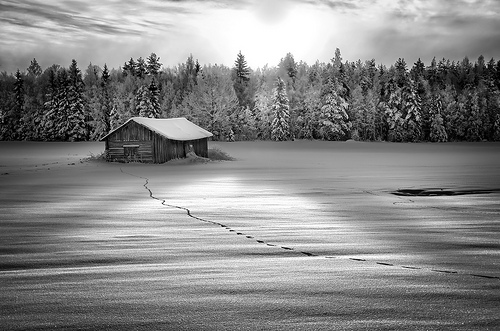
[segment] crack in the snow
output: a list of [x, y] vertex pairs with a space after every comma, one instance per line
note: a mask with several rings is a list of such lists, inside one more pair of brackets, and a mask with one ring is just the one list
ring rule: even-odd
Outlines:
[[[148, 187], [149, 179], [145, 177], [132, 174], [124, 171], [120, 168], [121, 172], [128, 175], [145, 180], [144, 187], [149, 193], [150, 198], [160, 201], [162, 205], [168, 207], [185, 211], [188, 217], [192, 218], [199, 221], [219, 226], [226, 229], [230, 232], [236, 232], [236, 235], [244, 236], [249, 239], [254, 239], [257, 243], [272, 247], [276, 247], [283, 250], [294, 252], [310, 257], [320, 257], [328, 259], [343, 258], [338, 256], [322, 256], [308, 252], [296, 250], [295, 248], [273, 244], [262, 240], [256, 239], [252, 236], [235, 230], [228, 226], [222, 223], [201, 218], [196, 216], [191, 213], [190, 209], [180, 206], [168, 204], [165, 199], [161, 199], [154, 196], [150, 188]], [[447, 274], [464, 275], [488, 279], [495, 279], [500, 280], [500, 276], [496, 276], [467, 273], [461, 273], [451, 270], [443, 270], [420, 267], [403, 265], [395, 265], [390, 263], [377, 261], [370, 261], [362, 258], [344, 257], [347, 259], [359, 262], [371, 262], [381, 266], [391, 267], [395, 267], [410, 270], [425, 270], [436, 273]], [[366, 191], [372, 195], [374, 193]], [[410, 200], [412, 204], [414, 201]]]

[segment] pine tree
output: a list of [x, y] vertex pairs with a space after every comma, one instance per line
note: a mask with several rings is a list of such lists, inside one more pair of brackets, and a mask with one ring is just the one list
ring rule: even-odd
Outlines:
[[25, 94], [24, 109], [24, 115], [22, 121], [24, 126], [23, 130], [24, 134], [24, 139], [29, 140], [40, 140], [43, 138], [40, 130], [40, 124], [43, 114], [43, 99], [44, 89], [46, 86], [46, 81], [45, 77], [42, 77], [42, 70], [37, 61], [33, 59], [30, 65], [27, 69], [27, 73], [24, 77]]
[[404, 118], [402, 110], [403, 109], [404, 101], [402, 94], [402, 90], [398, 87], [396, 90], [391, 92], [389, 96], [389, 100], [386, 102], [384, 104], [385, 113], [388, 126], [388, 134], [387, 138], [389, 141], [398, 142], [404, 141], [405, 134], [404, 127]]
[[244, 122], [243, 131], [242, 135], [244, 140], [251, 140], [255, 139], [256, 135], [257, 128], [256, 125], [256, 115], [253, 111], [253, 110], [248, 107], [243, 108], [242, 117], [242, 121]]
[[343, 58], [342, 60], [341, 51], [339, 48], [336, 48], [335, 51], [334, 58], [331, 59], [332, 62], [335, 68], [340, 69], [340, 67], [342, 64]]
[[57, 119], [56, 117], [58, 112], [57, 97], [58, 88], [56, 71], [53, 67], [48, 69], [48, 85], [47, 92], [45, 95], [44, 109], [45, 111], [40, 123], [42, 135], [43, 140], [55, 140], [55, 123]]
[[404, 119], [404, 128], [406, 132], [406, 141], [416, 142], [421, 140], [422, 134], [422, 124], [421, 107], [420, 100], [416, 91], [414, 83], [410, 80], [408, 80], [407, 84], [403, 90], [404, 107], [403, 110], [407, 112]]
[[339, 87], [333, 78], [329, 78], [328, 82], [324, 85], [321, 101], [322, 105], [319, 112], [319, 132], [322, 139], [329, 140], [342, 140], [347, 138], [350, 132], [352, 126], [347, 113], [348, 103], [341, 97], [339, 95], [337, 91]]
[[467, 141], [481, 141], [483, 138], [483, 134], [484, 118], [482, 108], [480, 104], [480, 98], [476, 90], [471, 89], [467, 89], [465, 92], [466, 103], [465, 101], [466, 123], [467, 123], [466, 136]]
[[135, 76], [136, 74], [136, 63], [132, 57], [131, 57], [129, 61], [124, 63], [122, 70], [123, 70], [122, 72], [124, 76]]
[[423, 62], [422, 62], [420, 58], [418, 58], [417, 62], [414, 63], [414, 65], [410, 71], [411, 78], [415, 81], [417, 81], [421, 78], [424, 77], [425, 70], [425, 66]]
[[70, 114], [70, 103], [69, 98], [70, 82], [67, 69], [61, 68], [57, 74], [57, 82], [56, 107], [54, 114], [52, 114], [53, 126], [52, 139], [58, 141], [68, 141], [68, 134], [71, 129]]
[[497, 113], [496, 116], [495, 121], [493, 127], [493, 140], [496, 141], [500, 141], [500, 113]]
[[36, 77], [40, 76], [42, 73], [42, 69], [35, 58], [31, 61], [31, 62], [30, 66], [27, 68], [28, 74], [33, 76]]
[[396, 61], [395, 66], [395, 81], [398, 87], [403, 88], [408, 85], [409, 77], [409, 75], [407, 69], [407, 65], [404, 59], [400, 58]]
[[375, 119], [376, 103], [373, 91], [369, 88], [364, 95], [361, 86], [356, 87], [351, 94], [350, 108], [355, 116], [350, 118], [353, 125], [352, 139], [367, 140], [376, 140]]
[[439, 95], [431, 97], [430, 112], [430, 133], [429, 137], [431, 142], [445, 142], [449, 139], [445, 129], [444, 122], [443, 118], [441, 114], [443, 110], [443, 106], [442, 101]]
[[197, 83], [197, 78], [199, 74], [202, 70], [199, 66], [198, 60], [194, 61], [192, 53], [190, 54], [185, 63], [179, 65], [178, 68], [178, 77], [177, 77], [179, 85], [179, 89], [180, 99], [192, 92], [194, 88]]
[[151, 53], [149, 57], [147, 59], [147, 67], [146, 65], [147, 73], [150, 75], [156, 77], [158, 74], [162, 65], [163, 64], [159, 62], [160, 58], [155, 53]]
[[270, 111], [270, 107], [272, 96], [266, 89], [262, 88], [255, 95], [254, 105], [253, 112], [255, 116], [256, 139], [267, 140], [271, 138], [271, 129], [270, 125], [272, 121], [272, 115]]
[[86, 124], [90, 122], [89, 115], [85, 113], [85, 109], [83, 101], [83, 91], [84, 85], [81, 72], [77, 65], [77, 61], [73, 59], [69, 69], [69, 89], [67, 97], [68, 98], [69, 106], [67, 114], [67, 130], [66, 134], [67, 140], [72, 141], [89, 140], [90, 132], [88, 125]]
[[244, 55], [240, 51], [237, 55], [233, 69], [235, 73], [237, 80], [240, 84], [249, 80], [250, 74], [250, 70], [245, 59]]
[[233, 132], [235, 140], [254, 140], [256, 133], [256, 126], [255, 115], [252, 110], [248, 107], [243, 108], [239, 107], [235, 111], [230, 117], [231, 124], [232, 126], [231, 131]]
[[202, 69], [202, 68], [198, 60], [199, 59], [196, 59], [195, 64], [194, 71], [195, 69], [195, 75], [197, 76], [200, 72]]
[[154, 79], [153, 79], [150, 84], [148, 90], [149, 90], [149, 94], [151, 107], [151, 112], [150, 117], [155, 118], [159, 118], [160, 116], [159, 92], [159, 90], [156, 84]]
[[271, 109], [272, 110], [273, 118], [271, 125], [271, 139], [278, 141], [285, 141], [290, 138], [289, 113], [289, 102], [288, 98], [286, 94], [286, 89], [284, 81], [280, 78], [278, 78], [274, 92]]
[[279, 64], [279, 68], [280, 72], [284, 77], [288, 77], [292, 87], [295, 85], [296, 78], [298, 73], [297, 64], [294, 59], [293, 55], [291, 53], [287, 53], [285, 57], [286, 58], [282, 58]]
[[148, 87], [144, 85], [139, 88], [136, 94], [136, 110], [140, 117], [155, 118], [159, 118], [160, 114], [159, 93], [157, 86], [153, 79]]
[[376, 140], [381, 138], [377, 136], [376, 125], [377, 107], [379, 96], [371, 88], [367, 93], [364, 98], [365, 102], [365, 107], [364, 120], [365, 124], [364, 139], [369, 140]]
[[154, 118], [153, 114], [152, 107], [149, 90], [146, 86], [141, 86], [138, 90], [136, 96], [136, 110], [138, 113], [140, 117]]
[[250, 107], [251, 105], [251, 97], [249, 92], [250, 70], [248, 66], [244, 56], [240, 51], [237, 56], [233, 69], [233, 73], [234, 81], [233, 85], [241, 108]]
[[495, 124], [497, 115], [500, 114], [500, 91], [495, 83], [495, 62], [492, 58], [487, 65], [487, 71], [485, 75], [485, 87], [482, 94], [484, 95], [485, 103], [485, 107], [484, 111], [487, 124], [488, 128], [487, 133], [485, 136], [488, 140], [494, 140], [495, 134]]
[[429, 65], [426, 69], [426, 78], [430, 85], [431, 89], [431, 90], [435, 90], [439, 88], [439, 75], [437, 65], [436, 58], [434, 57], [431, 62], [430, 67]]
[[101, 78], [101, 95], [102, 105], [101, 109], [102, 111], [102, 115], [101, 119], [103, 126], [103, 134], [108, 134], [111, 130], [111, 121], [112, 103], [110, 93], [110, 86], [109, 88], [110, 80], [110, 76], [108, 68], [105, 63]]
[[16, 79], [14, 85], [15, 103], [15, 107], [10, 117], [10, 128], [12, 131], [12, 139], [17, 140], [23, 138], [23, 132], [24, 126], [22, 120], [24, 113], [24, 81], [21, 73], [18, 68], [15, 75]]
[[110, 114], [110, 124], [111, 130], [118, 127], [121, 123], [120, 118], [120, 113], [121, 113], [118, 109], [118, 107], [116, 103], [113, 103], [113, 105]]
[[311, 139], [318, 138], [318, 125], [319, 111], [321, 107], [320, 92], [318, 88], [311, 87], [305, 92], [304, 105], [304, 112], [299, 115], [297, 119], [297, 123], [299, 124], [298, 137], [304, 139]]
[[466, 124], [466, 120], [465, 97], [459, 94], [456, 101], [454, 95], [448, 95], [445, 110], [446, 115], [444, 116], [445, 122], [445, 128], [448, 135], [448, 141], [460, 141], [465, 140], [465, 136], [467, 128]]
[[139, 57], [136, 62], [135, 71], [135, 76], [141, 79], [146, 77], [147, 72], [147, 66], [145, 60], [141, 57]]
[[100, 81], [100, 77], [102, 73], [102, 69], [98, 66], [90, 63], [83, 74], [83, 82], [84, 86], [82, 90], [84, 108], [85, 122], [85, 140], [96, 140], [104, 134], [104, 128], [102, 120], [102, 113], [103, 101]]

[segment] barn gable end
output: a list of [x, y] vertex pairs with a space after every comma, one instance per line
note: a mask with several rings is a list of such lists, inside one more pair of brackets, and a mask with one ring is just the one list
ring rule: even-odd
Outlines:
[[105, 147], [108, 161], [115, 161], [128, 162], [133, 161], [151, 163], [163, 163], [176, 158], [184, 158], [191, 148], [198, 156], [208, 157], [208, 139], [212, 134], [188, 121], [184, 118], [170, 119], [130, 118], [130, 120], [101, 139], [101, 141], [105, 141]]

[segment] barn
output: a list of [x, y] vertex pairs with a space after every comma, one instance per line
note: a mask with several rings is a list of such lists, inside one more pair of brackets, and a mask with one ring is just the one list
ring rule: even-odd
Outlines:
[[185, 158], [187, 153], [191, 151], [202, 157], [208, 157], [208, 139], [213, 136], [211, 133], [184, 118], [159, 119], [139, 117], [133, 117], [126, 122], [103, 137], [99, 140], [105, 142], [105, 151], [107, 160], [112, 161], [128, 162], [133, 161], [149, 163], [163, 163], [176, 158]]

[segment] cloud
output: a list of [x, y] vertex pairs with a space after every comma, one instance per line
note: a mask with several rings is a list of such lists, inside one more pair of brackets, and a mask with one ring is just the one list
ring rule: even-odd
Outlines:
[[[97, 3], [84, 0], [71, 2], [62, 0], [42, 1], [31, 0], [17, 1], [6, 0], [0, 2], [0, 71], [12, 72], [19, 68], [25, 68], [35, 56], [40, 63], [48, 66], [54, 63], [64, 64], [73, 58], [82, 59], [84, 63], [88, 61], [100, 62], [104, 55], [109, 56], [104, 62], [116, 60], [118, 54], [136, 49], [133, 53], [128, 53], [125, 57], [138, 53], [137, 49], [147, 50], [152, 49], [149, 45], [159, 41], [161, 36], [173, 32], [182, 37], [182, 32], [177, 31], [178, 15], [188, 15], [196, 11], [170, 1], [145, 0], [141, 1], [119, 0], [102, 0]], [[150, 53], [142, 54], [139, 56], [146, 56]]]
[[85, 0], [68, 2], [61, 0], [55, 0], [50, 2], [30, 0], [21, 2], [8, 0], [0, 3], [0, 11], [3, 17], [1, 25], [5, 26], [11, 24], [23, 26], [27, 28], [37, 28], [41, 34], [45, 30], [59, 30], [63, 34], [67, 32], [76, 32], [80, 34], [133, 35], [142, 34], [144, 28], [153, 25], [157, 28], [161, 26], [163, 29], [172, 27], [173, 23], [159, 21], [154, 24], [150, 22], [142, 24], [143, 19], [152, 15], [159, 16], [191, 13], [193, 10], [176, 5], [171, 1], [164, 2], [155, 0], [133, 1], [102, 1], [97, 4]]
[[334, 10], [352, 10], [359, 9], [360, 7], [360, 3], [363, 1], [341, 0], [297, 0], [297, 2], [301, 2], [310, 4], [315, 5], [322, 5]]
[[252, 6], [255, 13], [259, 19], [265, 23], [277, 24], [284, 20], [289, 12], [292, 6], [292, 2], [287, 0], [276, 0], [274, 1], [256, 1], [254, 5]]
[[383, 19], [391, 24], [381, 24], [374, 27], [369, 31], [364, 31], [362, 38], [366, 40], [366, 52], [371, 51], [376, 60], [389, 65], [394, 63], [400, 57], [404, 57], [410, 66], [419, 58], [428, 63], [433, 57], [442, 58], [458, 61], [467, 56], [472, 59], [477, 59], [478, 55], [483, 55], [487, 58], [498, 57], [500, 53], [500, 16], [489, 15], [482, 11], [465, 11], [447, 10], [443, 8], [438, 11], [413, 13], [409, 11], [403, 14], [397, 11], [388, 13]]
[[351, 61], [373, 59], [388, 65], [403, 56], [409, 65], [419, 57], [428, 62], [434, 56], [457, 60], [467, 55], [472, 59], [482, 53], [486, 58], [500, 56], [500, 1], [494, 0], [233, 0], [25, 0], [0, 0], [0, 71], [14, 72], [17, 67], [25, 68], [34, 57], [46, 66], [56, 63], [67, 65], [73, 57], [83, 64], [91, 62], [101, 65], [105, 62], [111, 67], [117, 67], [130, 57], [147, 56], [152, 52], [158, 53], [165, 65], [172, 65], [184, 60], [191, 53], [205, 63], [223, 63], [231, 66], [238, 50], [243, 50], [249, 62], [258, 57], [258, 66], [267, 63], [273, 64], [290, 51], [300, 60], [305, 56], [307, 62], [329, 61], [337, 47], [341, 48], [344, 59]]
[[80, 3], [71, 3], [72, 7], [61, 5], [60, 6], [55, 2], [50, 4], [31, 1], [27, 1], [22, 3], [6, 1], [0, 4], [0, 10], [2, 13], [3, 19], [0, 26], [5, 26], [11, 24], [19, 25], [25, 28], [36, 29], [36, 32], [43, 37], [44, 31], [53, 32], [58, 32], [61, 36], [65, 33], [69, 33], [84, 34], [93, 33], [113, 35], [126, 34], [135, 34], [139, 32], [133, 28], [128, 28], [115, 19], [109, 20], [93, 16], [85, 16], [86, 12], [81, 10], [85, 6]]

